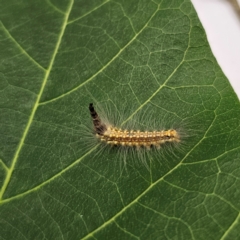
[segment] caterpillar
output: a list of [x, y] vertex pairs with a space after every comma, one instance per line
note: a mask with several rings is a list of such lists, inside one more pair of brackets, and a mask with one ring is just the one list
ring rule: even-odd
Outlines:
[[148, 131], [130, 130], [118, 128], [110, 125], [108, 126], [103, 122], [93, 106], [93, 103], [89, 103], [89, 108], [90, 114], [93, 122], [95, 135], [100, 141], [113, 146], [134, 147], [138, 149], [142, 147], [150, 150], [151, 147], [155, 147], [159, 149], [161, 145], [168, 142], [172, 142], [179, 143], [180, 141], [180, 136], [177, 130], [173, 129], [157, 131]]
[[[202, 132], [201, 124], [198, 120], [199, 116], [197, 115], [192, 118], [182, 118], [173, 113], [164, 109], [156, 109], [155, 104], [149, 104], [144, 108], [136, 104], [131, 105], [121, 100], [121, 106], [114, 101], [110, 100], [105, 102], [89, 103], [85, 113], [88, 113], [89, 118], [85, 117], [84, 122], [81, 127], [81, 149], [88, 154], [91, 153], [91, 165], [98, 165], [100, 170], [102, 163], [108, 168], [113, 165], [120, 165], [120, 172], [128, 172], [128, 169], [142, 168], [143, 165], [148, 170], [161, 166], [162, 170], [177, 163], [186, 156], [187, 152], [193, 147]], [[118, 166], [115, 171], [119, 171]], [[103, 171], [107, 171], [106, 167]]]

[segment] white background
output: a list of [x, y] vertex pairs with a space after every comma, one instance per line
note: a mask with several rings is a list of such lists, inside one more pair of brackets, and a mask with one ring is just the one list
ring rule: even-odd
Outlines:
[[209, 43], [211, 47], [212, 51], [216, 58], [220, 66], [227, 77], [239, 98], [240, 100], [240, 0], [191, 0], [197, 12], [201, 22], [206, 32]]

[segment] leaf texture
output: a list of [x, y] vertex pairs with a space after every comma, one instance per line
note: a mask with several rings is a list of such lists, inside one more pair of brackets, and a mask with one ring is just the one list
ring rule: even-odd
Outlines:
[[[73, 0], [19, 1], [10, 0], [0, 3], [0, 197], [0, 239], [188, 239], [239, 239], [240, 215], [240, 131], [239, 127], [240, 111], [239, 102], [232, 88], [217, 63], [210, 49], [204, 30], [190, 1], [186, 0], [141, 0], [133, 1], [121, 0], [93, 1]], [[82, 129], [91, 122], [88, 111], [88, 103], [95, 102], [110, 102], [116, 110], [126, 105], [124, 115], [127, 121], [140, 112], [147, 113], [151, 110], [153, 118], [158, 120], [157, 116], [168, 117], [174, 121], [190, 121], [190, 132], [193, 136], [186, 141], [183, 151], [167, 153], [165, 157], [152, 156], [150, 170], [142, 164], [135, 164], [135, 158], [127, 162], [127, 171], [122, 172], [119, 161], [112, 152], [96, 153], [94, 146], [87, 148]]]

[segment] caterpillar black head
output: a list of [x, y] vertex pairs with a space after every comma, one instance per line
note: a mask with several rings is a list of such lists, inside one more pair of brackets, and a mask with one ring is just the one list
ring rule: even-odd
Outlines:
[[94, 108], [93, 103], [90, 103], [89, 106], [90, 115], [91, 115], [93, 121], [94, 127], [96, 134], [101, 135], [101, 136], [106, 132], [107, 128], [105, 124], [103, 123], [102, 122], [100, 118]]

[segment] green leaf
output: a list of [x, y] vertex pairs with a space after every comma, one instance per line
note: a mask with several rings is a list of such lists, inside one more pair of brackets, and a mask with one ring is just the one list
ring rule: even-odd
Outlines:
[[[240, 130], [239, 126], [240, 112], [239, 101], [216, 61], [209, 47], [204, 31], [190, 0], [140, 0], [136, 1], [122, 0], [107, 1], [57, 0], [14, 1], [8, 0], [0, 3], [0, 178], [0, 239], [191, 239], [240, 239]], [[182, 150], [174, 149], [166, 154], [155, 154], [150, 157], [150, 170], [129, 156], [125, 172], [120, 169], [122, 159], [113, 152], [99, 152], [94, 144], [84, 137], [83, 130], [91, 121], [88, 110], [88, 103], [109, 102], [117, 109], [128, 105], [123, 115], [130, 121], [135, 114], [144, 113], [171, 118], [172, 121], [189, 123], [189, 135]]]

